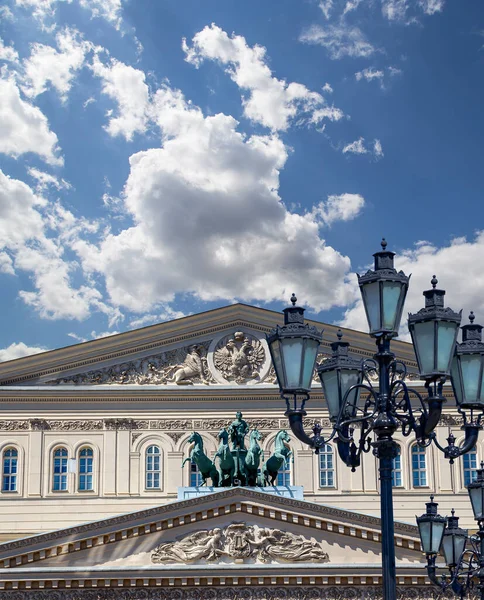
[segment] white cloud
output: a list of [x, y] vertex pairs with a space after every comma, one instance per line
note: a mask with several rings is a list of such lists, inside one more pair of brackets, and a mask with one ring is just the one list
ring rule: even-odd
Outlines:
[[[396, 268], [412, 275], [404, 313], [402, 332], [405, 336], [407, 329], [405, 323], [407, 312], [416, 313], [424, 304], [422, 292], [430, 287], [430, 280], [435, 273], [439, 281], [438, 287], [446, 290], [445, 303], [457, 311], [463, 308], [463, 324], [467, 323], [467, 316], [472, 309], [476, 314], [476, 321], [484, 325], [484, 278], [478, 269], [472, 269], [471, 266], [476, 264], [476, 257], [484, 256], [484, 231], [478, 231], [473, 240], [458, 238], [453, 240], [445, 246], [438, 247], [428, 242], [417, 243], [413, 248], [399, 251], [395, 259]], [[341, 324], [347, 327], [364, 331], [368, 330], [361, 299], [353, 306], [347, 310]], [[356, 277], [350, 281], [358, 295]], [[472, 285], [469, 285], [470, 267], [472, 271]], [[365, 271], [362, 266], [360, 272]]]
[[374, 140], [373, 151], [375, 156], [381, 159], [384, 155], [381, 142], [378, 138]]
[[357, 81], [361, 81], [363, 78], [367, 81], [371, 81], [376, 80], [381, 83], [384, 77], [384, 73], [382, 70], [378, 70], [371, 68], [366, 68], [361, 71], [355, 73], [355, 77]]
[[365, 205], [364, 198], [358, 194], [344, 193], [340, 195], [329, 195], [327, 201], [323, 201], [312, 210], [312, 216], [320, 219], [325, 225], [329, 226], [338, 221], [347, 221], [352, 220], [360, 214]]
[[19, 59], [19, 55], [13, 46], [6, 46], [2, 38], [0, 36], [0, 60], [8, 62], [16, 63]]
[[366, 57], [370, 56], [376, 52], [376, 48], [368, 41], [363, 33], [358, 27], [348, 25], [343, 20], [338, 24], [329, 24], [323, 27], [318, 25], [313, 25], [307, 29], [301, 34], [300, 39], [304, 43], [320, 45], [326, 48], [329, 54], [331, 59], [340, 59], [346, 57]]
[[285, 130], [296, 117], [300, 120], [303, 115], [308, 116], [307, 121], [313, 123], [328, 118], [335, 121], [343, 117], [342, 110], [327, 106], [324, 98], [321, 94], [309, 90], [305, 85], [294, 82], [289, 83], [273, 76], [267, 64], [266, 49], [257, 45], [250, 47], [243, 36], [234, 35], [230, 36], [217, 25], [207, 26], [193, 37], [191, 48], [183, 39], [183, 46], [187, 61], [197, 67], [205, 60], [213, 60], [226, 67], [226, 71], [240, 89], [249, 91], [249, 96], [243, 99], [244, 113], [247, 118], [274, 131]]
[[59, 204], [51, 205], [44, 199], [34, 194], [30, 187], [21, 181], [10, 178], [0, 171], [0, 249], [3, 253], [2, 261], [3, 271], [12, 272], [24, 271], [30, 275], [35, 289], [19, 291], [19, 295], [25, 303], [31, 306], [44, 318], [58, 318], [83, 319], [89, 316], [92, 309], [105, 313], [112, 322], [121, 316], [119, 311], [110, 307], [104, 303], [100, 292], [88, 283], [73, 287], [72, 278], [78, 269], [78, 264], [65, 258], [66, 248], [75, 249], [81, 233], [92, 233], [95, 229], [95, 225], [83, 220], [76, 219], [70, 212], [62, 208]]
[[360, 137], [359, 139], [355, 141], [344, 146], [342, 151], [345, 155], [345, 153], [360, 154], [364, 154], [368, 153], [368, 151], [364, 144], [364, 138]]
[[76, 249], [86, 272], [103, 274], [112, 303], [134, 311], [158, 313], [179, 293], [189, 293], [202, 300], [231, 299], [269, 301], [286, 298], [295, 289], [302, 290], [301, 301], [318, 309], [345, 304], [350, 298], [345, 278], [350, 266], [349, 260], [319, 238], [320, 218], [310, 214], [300, 215], [289, 212], [278, 195], [279, 173], [287, 158], [287, 148], [277, 136], [246, 136], [237, 131], [237, 120], [222, 114], [204, 117], [200, 109], [187, 102], [182, 93], [165, 85], [156, 92], [151, 115], [161, 129], [163, 146], [136, 153], [130, 159], [131, 171], [124, 190], [125, 207], [135, 224], [118, 234], [108, 233], [100, 244], [77, 244]]
[[343, 15], [345, 15], [350, 12], [357, 9], [362, 2], [364, 0], [347, 0], [345, 6], [343, 13]]
[[47, 348], [41, 347], [31, 347], [22, 342], [13, 343], [9, 346], [0, 350], [0, 362], [8, 361], [27, 356], [47, 351]]
[[52, 188], [58, 191], [63, 190], [71, 189], [72, 186], [65, 180], [61, 178], [60, 179], [51, 174], [41, 171], [38, 169], [33, 167], [28, 169], [29, 176], [33, 178], [36, 182], [35, 189], [38, 194], [41, 194], [47, 190]]
[[132, 139], [135, 133], [142, 133], [146, 131], [148, 121], [150, 104], [149, 90], [145, 80], [144, 72], [113, 59], [106, 65], [101, 62], [97, 54], [93, 62], [92, 67], [94, 74], [102, 80], [102, 91], [117, 103], [117, 110], [115, 116], [112, 115], [106, 128], [109, 134], [113, 136], [122, 135], [128, 140]]
[[399, 68], [391, 66], [389, 66], [388, 69], [390, 76], [395, 76], [400, 75], [402, 74], [402, 70]]
[[38, 43], [33, 43], [30, 57], [23, 62], [24, 73], [22, 89], [27, 96], [34, 97], [44, 92], [49, 84], [56, 89], [63, 101], [67, 100], [67, 95], [71, 88], [75, 76], [84, 64], [86, 53], [93, 49], [92, 44], [82, 39], [81, 35], [77, 30], [66, 28], [56, 35], [57, 50], [51, 46]]
[[324, 15], [326, 19], [329, 19], [331, 15], [331, 12], [333, 8], [333, 0], [321, 0], [319, 4], [319, 6]]
[[[80, 6], [90, 11], [92, 19], [98, 17], [103, 18], [119, 30], [122, 24], [122, 16], [121, 18], [122, 9], [121, 0], [78, 0]], [[48, 27], [46, 23], [50, 20], [53, 21], [56, 15], [57, 6], [59, 2], [64, 2], [71, 4], [73, 0], [15, 0], [16, 5], [32, 11], [32, 15], [41, 22], [44, 28], [52, 29], [56, 27], [55, 21]]]
[[159, 323], [164, 322], [170, 320], [183, 318], [187, 315], [181, 311], [175, 310], [169, 307], [165, 307], [162, 312], [154, 314], [147, 314], [139, 318], [132, 319], [130, 322], [130, 326], [134, 328], [138, 328], [150, 325], [155, 323]]
[[406, 19], [408, 7], [407, 0], [382, 0], [382, 14], [390, 21], [403, 21]]
[[376, 158], [381, 158], [384, 156], [380, 140], [375, 139], [373, 143], [373, 149], [371, 150], [365, 145], [365, 141], [363, 137], [361, 137], [355, 141], [344, 146], [342, 150], [343, 154], [354, 154], [358, 155], [371, 154]]
[[13, 13], [10, 8], [6, 5], [2, 5], [1, 7], [0, 5], [0, 16], [3, 21], [9, 21], [13, 22], [15, 20], [14, 17]]
[[322, 89], [324, 92], [329, 93], [333, 93], [334, 90], [333, 89], [331, 85], [327, 82], [326, 82]]
[[422, 10], [428, 15], [432, 15], [442, 11], [444, 7], [444, 0], [419, 0], [419, 5]]
[[47, 119], [40, 109], [25, 101], [20, 96], [20, 92], [13, 78], [0, 78], [0, 152], [10, 156], [17, 157], [28, 152], [36, 153], [48, 163], [54, 165], [63, 165], [63, 159], [58, 156], [58, 138], [49, 128]]
[[116, 29], [120, 30], [122, 23], [122, 19], [121, 15], [122, 11], [122, 5], [121, 0], [79, 0], [80, 6], [90, 11], [93, 18], [100, 17], [98, 18], [103, 18], [113, 25]]

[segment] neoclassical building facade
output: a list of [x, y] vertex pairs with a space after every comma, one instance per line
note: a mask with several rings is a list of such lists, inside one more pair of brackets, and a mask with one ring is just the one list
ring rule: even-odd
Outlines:
[[[278, 485], [296, 487], [299, 498], [276, 495], [249, 488], [219, 489], [201, 496], [182, 489], [199, 485], [201, 478], [195, 464], [188, 461], [191, 433], [199, 432], [207, 456], [213, 457], [219, 444], [218, 433], [241, 411], [250, 428], [259, 430], [265, 458], [271, 456], [277, 431], [288, 428], [264, 335], [282, 320], [278, 312], [237, 304], [145, 328], [0, 364], [0, 399], [3, 418], [0, 423], [1, 486], [0, 497], [0, 597], [21, 593], [23, 598], [57, 590], [62, 598], [104, 598], [115, 592], [127, 598], [327, 598], [380, 598], [379, 489], [376, 459], [369, 453], [354, 474], [342, 463], [331, 443], [317, 456], [289, 433], [292, 455], [278, 475]], [[405, 598], [432, 598], [434, 593], [426, 578], [414, 519], [432, 492], [443, 515], [455, 508], [464, 527], [474, 527], [466, 487], [484, 454], [481, 440], [473, 452], [451, 465], [435, 448], [420, 449], [412, 438], [399, 437], [400, 453], [394, 464], [394, 498], [399, 585]], [[463, 436], [450, 389], [437, 435], [442, 445], [451, 431], [459, 441]], [[355, 357], [372, 357], [375, 343], [365, 334], [347, 329], [343, 335]], [[318, 420], [329, 433], [329, 422], [317, 381], [308, 406], [307, 426]], [[393, 345], [397, 357], [407, 363], [412, 384], [419, 386], [412, 346], [396, 341]], [[312, 322], [324, 331], [320, 361], [331, 354], [330, 343], [336, 339], [335, 326]], [[236, 554], [244, 546], [244, 556]]]

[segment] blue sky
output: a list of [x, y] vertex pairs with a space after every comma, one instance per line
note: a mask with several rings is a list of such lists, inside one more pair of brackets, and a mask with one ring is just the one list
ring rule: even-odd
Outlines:
[[1, 361], [115, 333], [240, 301], [280, 310], [293, 291], [318, 319], [364, 330], [366, 325], [353, 272], [367, 269], [383, 235], [397, 254], [396, 266], [413, 275], [406, 309], [413, 311], [422, 306], [422, 292], [435, 272], [453, 308], [484, 315], [483, 91], [484, 53], [484, 6], [480, 0], [286, 0], [273, 1], [123, 0], [9, 0], [0, 5], [0, 201]]

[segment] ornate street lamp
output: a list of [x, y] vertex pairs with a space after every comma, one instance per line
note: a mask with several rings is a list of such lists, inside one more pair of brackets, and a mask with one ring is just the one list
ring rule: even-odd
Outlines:
[[[295, 436], [318, 452], [321, 447], [336, 437], [339, 456], [353, 471], [360, 464], [362, 454], [372, 450], [379, 460], [381, 508], [383, 600], [395, 600], [396, 584], [392, 484], [393, 461], [399, 448], [392, 437], [398, 428], [406, 437], [413, 432], [419, 444], [424, 447], [433, 442], [451, 461], [474, 447], [481, 427], [480, 423], [484, 409], [484, 387], [482, 379], [484, 360], [484, 345], [476, 337], [483, 329], [473, 324], [464, 327], [464, 342], [457, 347], [454, 371], [459, 373], [460, 397], [458, 409], [464, 417], [465, 442], [461, 447], [455, 446], [455, 438], [450, 434], [445, 449], [437, 442], [434, 430], [440, 418], [443, 404], [443, 385], [450, 375], [461, 315], [443, 306], [444, 290], [436, 289], [437, 281], [433, 276], [431, 290], [424, 291], [425, 307], [415, 315], [409, 315], [409, 328], [415, 345], [420, 378], [425, 380], [426, 397], [406, 384], [407, 367], [390, 351], [390, 340], [398, 334], [409, 278], [394, 268], [394, 253], [386, 250], [387, 242], [382, 240], [382, 250], [374, 254], [374, 268], [358, 278], [371, 336], [376, 339], [377, 351], [373, 358], [359, 361], [351, 356], [349, 344], [342, 341], [340, 332], [337, 341], [332, 343], [333, 355], [317, 367], [332, 424], [332, 433], [326, 440], [321, 434], [321, 426], [315, 423], [312, 437], [305, 432], [303, 424], [311, 383], [309, 364], [315, 357], [321, 337], [318, 331], [303, 322], [303, 309], [294, 306], [285, 310], [284, 326], [276, 328], [267, 337], [282, 397], [286, 403], [286, 415]], [[291, 338], [291, 351], [285, 351], [282, 345]], [[466, 344], [471, 342], [475, 343], [473, 353]], [[289, 370], [295, 374], [291, 379], [287, 374]], [[288, 362], [293, 360], [295, 364], [290, 368]], [[376, 374], [379, 383], [373, 384]], [[303, 398], [300, 407], [297, 398]]]
[[[433, 502], [433, 496], [427, 506], [427, 513], [417, 518], [422, 547], [427, 559], [427, 572], [432, 583], [444, 591], [450, 588], [462, 598], [468, 593], [478, 589], [480, 593], [480, 599], [484, 600], [484, 515], [483, 511], [484, 487], [484, 463], [481, 463], [481, 468], [477, 470], [477, 478], [467, 486], [475, 520], [477, 521], [478, 529], [477, 533], [470, 535], [458, 526], [458, 520], [452, 508], [452, 516], [447, 518], [436, 515], [437, 504]], [[427, 522], [436, 518], [444, 521], [444, 528], [441, 545], [435, 544], [431, 546], [426, 543], [428, 537]], [[436, 561], [439, 552], [443, 554], [449, 574], [438, 576]], [[433, 504], [435, 508], [435, 515], [429, 515], [429, 504]]]

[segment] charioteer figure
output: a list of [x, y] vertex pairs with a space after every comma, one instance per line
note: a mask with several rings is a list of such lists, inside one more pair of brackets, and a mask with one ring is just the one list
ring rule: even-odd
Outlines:
[[228, 432], [232, 443], [232, 450], [245, 450], [245, 437], [249, 431], [249, 426], [246, 421], [242, 419], [242, 414], [240, 411], [236, 413], [236, 418], [231, 424], [228, 428]]

